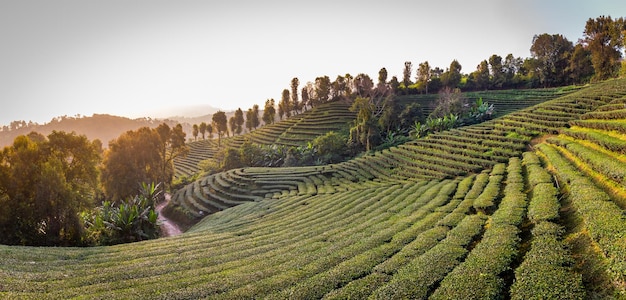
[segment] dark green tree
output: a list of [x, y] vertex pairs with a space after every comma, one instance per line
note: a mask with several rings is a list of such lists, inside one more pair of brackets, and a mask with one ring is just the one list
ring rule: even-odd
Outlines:
[[487, 60], [483, 60], [477, 67], [476, 71], [472, 73], [473, 80], [475, 84], [476, 89], [479, 90], [484, 90], [488, 88], [489, 87], [490, 79], [489, 68]]
[[429, 85], [431, 77], [431, 68], [427, 60], [418, 65], [416, 80], [419, 86], [419, 89], [427, 93], [429, 92]]
[[244, 116], [244, 114], [240, 107], [235, 112], [234, 116], [235, 122], [234, 120], [235, 126], [235, 131], [233, 132], [233, 136], [235, 134], [241, 134], [243, 130], [243, 126], [245, 121]]
[[620, 67], [619, 62], [622, 55], [622, 50], [624, 47], [624, 32], [626, 29], [626, 23], [623, 18], [613, 19], [609, 16], [601, 16], [594, 19], [587, 20], [583, 34], [583, 39], [591, 53], [591, 59], [595, 72], [595, 79], [602, 80], [616, 76]]
[[202, 136], [203, 141], [205, 138], [205, 133], [206, 133], [208, 128], [207, 127], [207, 123], [205, 122], [201, 122], [199, 126], [199, 132]]
[[411, 81], [412, 69], [412, 62], [408, 61], [405, 61], [404, 65], [403, 74], [403, 78], [402, 83], [406, 89], [407, 87], [414, 83]]
[[496, 89], [500, 89], [505, 86], [506, 76], [501, 56], [494, 54], [489, 58], [489, 62], [491, 74], [490, 84], [491, 88]]
[[291, 81], [291, 86], [290, 84], [291, 90], [291, 105], [296, 114], [300, 113], [301, 108], [301, 104], [298, 97], [298, 93], [299, 79], [295, 76]]
[[255, 129], [260, 126], [259, 111], [259, 106], [256, 104], [254, 104], [252, 108], [252, 125], [254, 129]]
[[79, 136], [73, 133], [58, 132], [54, 131], [46, 138], [40, 134], [32, 133], [27, 136], [17, 136], [12, 146], [5, 147], [0, 153], [0, 207], [5, 208], [0, 210], [0, 243], [16, 245], [79, 245], [82, 229], [79, 213], [93, 207], [98, 193], [97, 166], [100, 162], [101, 146], [99, 141], [89, 142], [85, 136]]
[[194, 138], [194, 140], [197, 140], [197, 137], [199, 133], [199, 126], [196, 124], [195, 123], [192, 127], [192, 135]]
[[316, 106], [320, 104], [328, 102], [330, 94], [331, 88], [331, 82], [329, 76], [324, 76], [315, 78], [314, 92], [315, 96], [312, 100], [312, 106]]
[[457, 60], [453, 60], [450, 65], [449, 69], [443, 74], [442, 75], [442, 83], [444, 87], [455, 88], [459, 85], [462, 76], [461, 73], [462, 66], [460, 64]]
[[275, 108], [275, 104], [274, 99], [267, 99], [265, 103], [262, 119], [263, 121], [266, 125], [273, 124], [274, 122], [276, 113]]
[[573, 44], [562, 35], [558, 34], [550, 35], [545, 33], [540, 35], [536, 35], [533, 39], [532, 45], [530, 49], [532, 57], [536, 60], [536, 69], [541, 84], [545, 87], [565, 84], [569, 77], [567, 70], [569, 63], [568, 58], [573, 50]]
[[288, 89], [284, 89], [282, 92], [281, 104], [282, 104], [283, 111], [286, 117], [287, 118], [291, 117], [292, 106], [291, 104], [290, 93]]
[[569, 59], [568, 72], [573, 83], [584, 83], [589, 81], [594, 74], [594, 70], [591, 58], [591, 52], [581, 44], [577, 44], [574, 48], [573, 52]]
[[228, 122], [226, 114], [222, 111], [217, 111], [219, 112], [214, 113], [212, 117], [212, 127], [216, 132], [217, 130], [218, 138], [218, 147], [221, 147], [221, 139], [226, 132], [227, 134], [228, 128]]

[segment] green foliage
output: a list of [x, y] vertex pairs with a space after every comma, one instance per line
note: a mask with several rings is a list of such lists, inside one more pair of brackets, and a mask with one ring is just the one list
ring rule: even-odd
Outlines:
[[496, 199], [500, 196], [501, 183], [504, 177], [501, 173], [503, 168], [505, 167], [505, 164], [497, 164], [493, 169], [489, 177], [489, 181], [485, 187], [482, 193], [476, 198], [474, 202], [474, 206], [477, 210], [486, 211], [490, 211], [494, 207]]
[[508, 225], [502, 225], [494, 227], [490, 227], [486, 232], [480, 243], [472, 251], [468, 256], [466, 260], [445, 277], [440, 286], [433, 294], [430, 299], [494, 299], [503, 293], [504, 281], [500, 275], [510, 269], [509, 265], [517, 255], [517, 245], [520, 239], [517, 235], [519, 231], [516, 227]]
[[99, 191], [97, 185], [97, 166], [100, 161], [101, 147], [99, 142], [89, 142], [85, 136], [79, 136], [74, 133], [53, 132], [47, 137], [32, 132], [29, 136], [18, 136], [11, 147], [5, 147], [0, 154], [0, 227], [0, 243], [18, 245], [80, 245], [80, 237], [82, 229], [79, 218], [79, 212], [92, 208]]
[[545, 221], [556, 220], [559, 216], [560, 205], [557, 196], [558, 192], [552, 183], [540, 183], [535, 185], [532, 191], [532, 197], [529, 206], [529, 210], [528, 214], [529, 218], [533, 223], [537, 223], [541, 221]]
[[480, 123], [489, 120], [493, 117], [494, 111], [495, 109], [493, 104], [490, 104], [482, 99], [483, 98], [478, 98], [473, 105], [472, 105], [466, 118], [468, 126], [470, 124]]
[[[198, 167], [205, 173], [203, 174], [210, 175], [219, 172], [222, 170], [219, 161], [213, 158], [208, 158], [210, 159], [206, 159], [199, 162]], [[193, 180], [188, 180], [187, 183], [189, 183], [193, 182]]]
[[[616, 160], [611, 156], [597, 150], [589, 148], [573, 141], [572, 142], [568, 142], [563, 146], [572, 153], [588, 164], [597, 172], [602, 173], [610, 179], [620, 184], [626, 184], [626, 164], [618, 160]], [[557, 140], [550, 140], [556, 142]]]
[[597, 144], [610, 151], [622, 154], [626, 154], [626, 141], [622, 139], [608, 135], [600, 131], [591, 130], [585, 131], [580, 131], [569, 129], [563, 129], [562, 133], [568, 136], [572, 137], [576, 139], [587, 140]]
[[602, 130], [607, 131], [616, 131], [622, 134], [626, 134], [626, 123], [621, 120], [573, 120], [569, 123], [574, 126], [586, 127], [586, 128]]
[[141, 183], [140, 194], [116, 204], [106, 201], [92, 215], [85, 215], [87, 225], [85, 239], [87, 243], [95, 245], [110, 245], [140, 241], [159, 237], [159, 230], [157, 222], [158, 214], [155, 210], [155, 205], [161, 195], [160, 184], [152, 184]]
[[515, 281], [511, 288], [511, 299], [585, 299], [585, 292], [580, 273], [576, 274], [572, 269], [573, 260], [563, 244], [559, 239], [562, 233], [562, 228], [555, 224], [550, 222], [538, 222], [532, 232], [533, 237], [531, 248], [526, 254], [522, 263], [515, 271]]
[[141, 182], [162, 182], [166, 185], [170, 185], [173, 175], [173, 161], [176, 157], [186, 155], [188, 149], [185, 144], [185, 134], [182, 130], [182, 126], [178, 125], [171, 129], [166, 124], [162, 124], [158, 127], [153, 129], [142, 127], [135, 131], [129, 131], [121, 135], [115, 140], [109, 143], [109, 149], [105, 154], [102, 169], [101, 181], [107, 198], [115, 202], [136, 195], [136, 183]]
[[325, 164], [332, 163], [336, 163], [342, 161], [345, 157], [346, 154], [347, 136], [333, 131], [331, 131], [323, 135], [318, 137], [313, 140], [312, 143], [313, 150], [317, 156], [317, 160]]
[[605, 192], [596, 186], [590, 178], [584, 176], [561, 155], [558, 150], [552, 146], [545, 144], [540, 144], [539, 149], [550, 161], [554, 167], [561, 182], [567, 183], [569, 190], [568, 197], [574, 207], [585, 223], [590, 235], [594, 240], [606, 254], [609, 262], [609, 270], [613, 275], [616, 280], [624, 280], [624, 270], [626, 270], [626, 244], [623, 242], [626, 237], [626, 225], [621, 208], [618, 207]]
[[225, 149], [223, 160], [221, 165], [221, 169], [223, 170], [227, 170], [239, 168], [243, 167], [244, 165], [242, 161], [241, 153], [239, 150], [232, 148], [229, 148]]

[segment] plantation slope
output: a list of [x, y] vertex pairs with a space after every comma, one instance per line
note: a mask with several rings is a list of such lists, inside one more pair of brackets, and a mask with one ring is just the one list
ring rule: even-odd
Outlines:
[[567, 233], [568, 240], [577, 253], [577, 263], [582, 271], [585, 284], [594, 288], [592, 292], [600, 297], [617, 297], [626, 298], [626, 215], [626, 129], [626, 117], [623, 113], [626, 100], [626, 96], [614, 100], [592, 112], [582, 115], [580, 119], [571, 121], [572, 127], [564, 130], [560, 135], [549, 139], [538, 147], [539, 152], [549, 164], [552, 172], [559, 179], [565, 199], [568, 201], [571, 214], [569, 225], [570, 229]]
[[[537, 89], [521, 89], [499, 90], [493, 90], [473, 92], [465, 92], [463, 94], [471, 103], [480, 98], [496, 107], [496, 114], [500, 116], [559, 97], [564, 96], [581, 88], [579, 87], [570, 86], [566, 87]], [[404, 106], [413, 103], [418, 103], [420, 106], [424, 115], [430, 114], [435, 108], [438, 96], [438, 94], [425, 94], [423, 95], [410, 95], [398, 97], [399, 103]]]
[[449, 178], [477, 173], [491, 168], [498, 163], [506, 163], [510, 157], [519, 157], [534, 136], [558, 132], [559, 128], [567, 126], [569, 121], [623, 96], [626, 92], [626, 80], [613, 80], [591, 86], [566, 95], [507, 115], [491, 121], [433, 134], [392, 148], [366, 155], [343, 163], [327, 166], [282, 169], [278, 168], [249, 168], [233, 170], [201, 178], [177, 192], [172, 199], [173, 207], [196, 220], [208, 214], [248, 201], [258, 201], [263, 198], [275, 198], [285, 194], [311, 194], [332, 192], [336, 189], [354, 189], [361, 185], [369, 185], [373, 182], [402, 181], [418, 178], [423, 180]]
[[[237, 149], [247, 140], [253, 143], [264, 145], [300, 146], [330, 131], [338, 131], [345, 130], [350, 122], [354, 119], [355, 114], [349, 110], [349, 105], [341, 101], [337, 101], [320, 105], [310, 110], [273, 124], [266, 125], [245, 134], [222, 139], [222, 148], [232, 147]], [[174, 162], [176, 176], [191, 176], [201, 171], [198, 165], [200, 161], [214, 157], [219, 151], [217, 140], [212, 139], [189, 142], [190, 153], [185, 157], [177, 157]]]
[[469, 284], [474, 292], [500, 297], [508, 295], [512, 282], [511, 275], [521, 254], [519, 250], [521, 226], [530, 197], [525, 193], [526, 171], [519, 158], [512, 158], [509, 162], [496, 165], [491, 171], [456, 179], [378, 183], [374, 186], [330, 193], [282, 195], [278, 198], [249, 202], [208, 216], [188, 232], [180, 236], [117, 246], [90, 248], [37, 248], [0, 246], [0, 298], [132, 298], [155, 299], [208, 298], [215, 299], [274, 298], [310, 299], [319, 298], [372, 298], [381, 299], [435, 297], [463, 294]]

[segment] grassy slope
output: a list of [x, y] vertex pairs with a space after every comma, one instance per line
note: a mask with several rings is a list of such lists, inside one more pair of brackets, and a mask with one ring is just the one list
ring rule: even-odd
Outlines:
[[[620, 190], [610, 185], [596, 185], [608, 177], [619, 186], [620, 174], [607, 167], [597, 174], [591, 172], [608, 159], [623, 161], [623, 154], [603, 149], [624, 140], [612, 122], [603, 129], [590, 128], [580, 123], [567, 134], [540, 146], [537, 157], [519, 152], [490, 166], [487, 171], [445, 179], [411, 178], [387, 171], [371, 180], [337, 182], [332, 191], [311, 193], [286, 192], [258, 201], [245, 203], [211, 215], [181, 236], [125, 245], [84, 249], [14, 247], [0, 246], [0, 298], [199, 298], [238, 299], [256, 297], [279, 298], [403, 298], [407, 297], [458, 298], [509, 296], [522, 299], [532, 296], [568, 295], [572, 297], [608, 296], [624, 297], [624, 244], [623, 203], [619, 201]], [[626, 96], [626, 81], [620, 80], [592, 86], [558, 100], [511, 115], [477, 131], [499, 128], [522, 135], [531, 131], [542, 133], [554, 132], [548, 123], [538, 126], [536, 120], [545, 119], [560, 125], [563, 119], [550, 119], [551, 106], [570, 107], [578, 115]], [[586, 150], [571, 146], [572, 142], [601, 153], [597, 159], [584, 161], [575, 154]], [[544, 162], [559, 180], [562, 190], [553, 193], [543, 187], [555, 186], [551, 175], [546, 176]], [[541, 208], [563, 204], [563, 209], [557, 211]], [[547, 270], [536, 277], [531, 270]], [[600, 142], [602, 134], [616, 139], [605, 138]]]

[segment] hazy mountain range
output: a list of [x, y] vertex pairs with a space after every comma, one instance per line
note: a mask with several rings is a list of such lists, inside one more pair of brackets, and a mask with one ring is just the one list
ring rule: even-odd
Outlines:
[[[94, 114], [91, 116], [78, 116], [72, 117], [64, 116], [53, 118], [50, 122], [43, 124], [21, 122], [21, 121], [14, 122], [9, 126], [4, 126], [0, 127], [0, 147], [11, 145], [17, 136], [27, 134], [33, 131], [40, 133], [46, 136], [53, 131], [75, 132], [82, 135], [86, 135], [90, 140], [99, 139], [102, 143], [104, 147], [108, 146], [109, 141], [115, 139], [124, 132], [146, 126], [153, 128], [164, 122], [172, 127], [178, 123], [182, 124], [184, 130], [187, 134], [187, 138], [193, 138], [192, 133], [192, 125], [204, 122], [210, 123], [213, 113], [220, 109], [208, 106], [192, 106], [169, 110], [157, 113], [155, 118], [138, 118], [134, 119], [106, 114]], [[228, 118], [235, 112], [226, 112]], [[160, 118], [159, 115], [166, 116], [169, 114], [172, 116]], [[205, 113], [200, 116], [199, 113]]]

